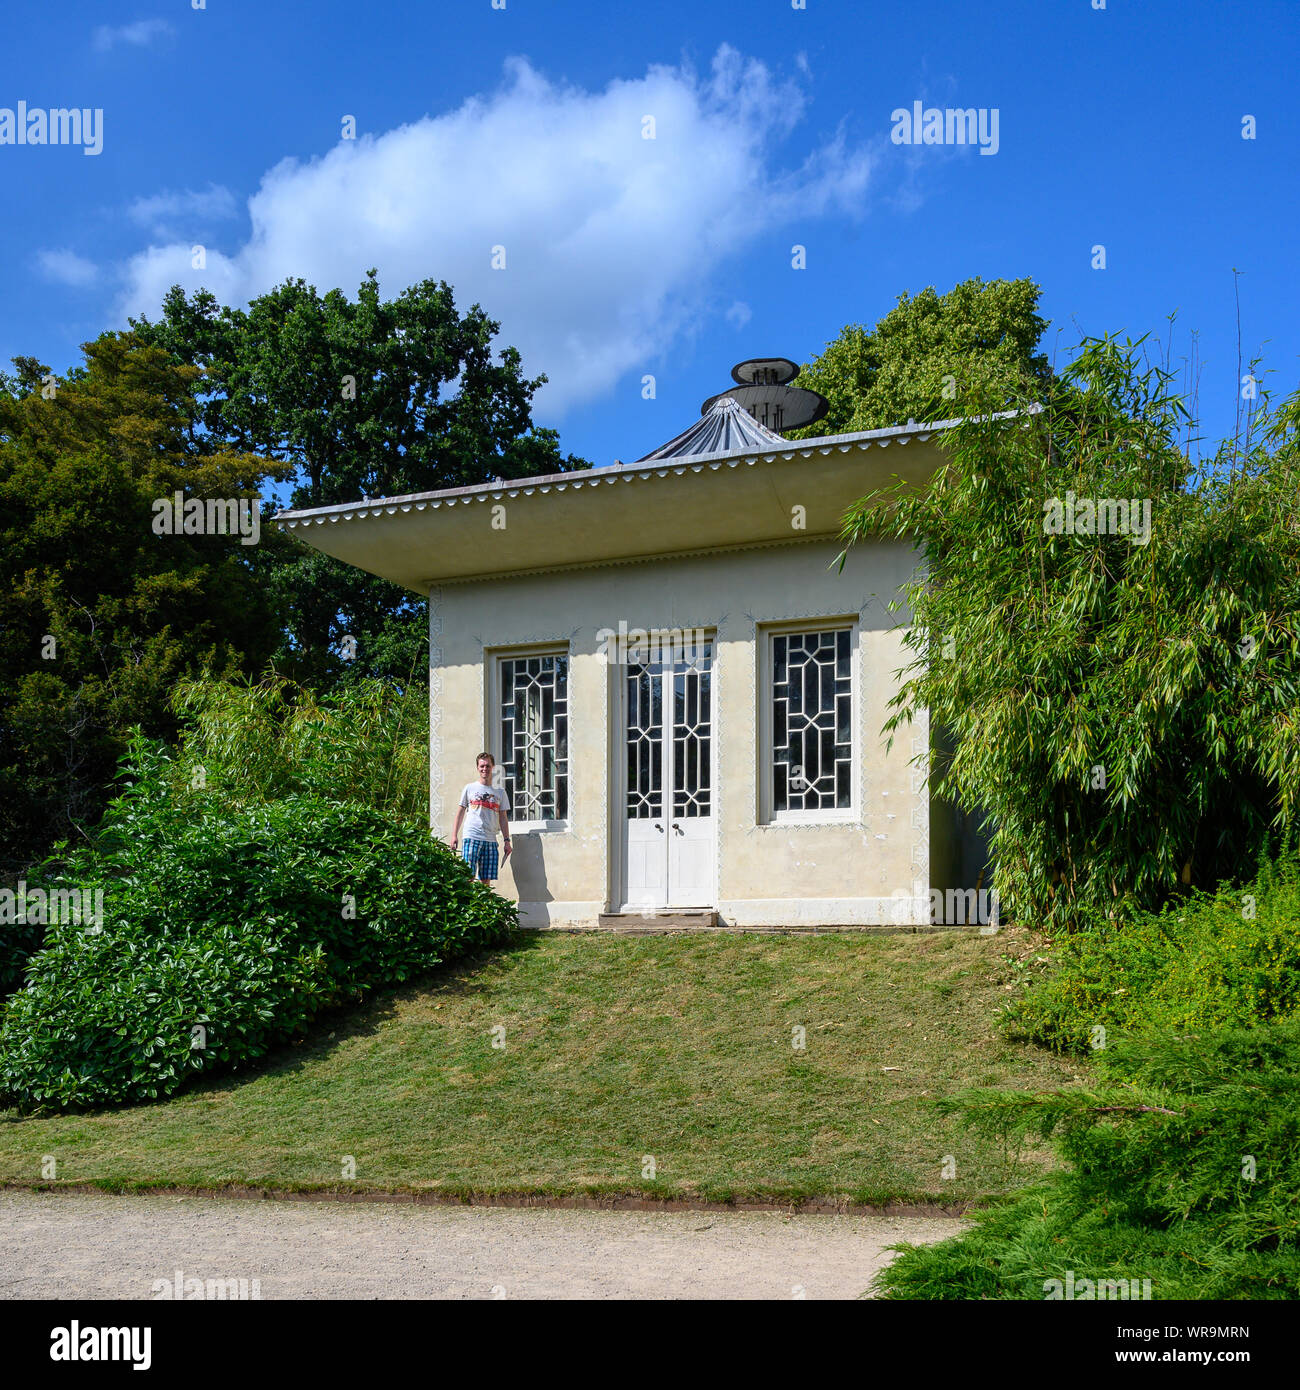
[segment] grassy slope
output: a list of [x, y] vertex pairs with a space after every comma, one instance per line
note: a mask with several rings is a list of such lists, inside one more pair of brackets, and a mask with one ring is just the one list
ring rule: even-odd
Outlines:
[[[43, 1155], [56, 1157], [60, 1181], [438, 1188], [450, 1192], [624, 1193], [721, 1199], [836, 1195], [859, 1201], [975, 1198], [1012, 1187], [1035, 1172], [931, 1113], [930, 1099], [970, 1084], [1045, 1087], [1069, 1083], [1083, 1065], [1000, 1040], [993, 1019], [1011, 974], [1003, 959], [1010, 935], [813, 936], [525, 937], [497, 955], [472, 961], [334, 1020], [303, 1043], [273, 1055], [264, 1069], [211, 1083], [168, 1102], [120, 1111], [40, 1119], [0, 1115], [0, 1181], [40, 1182]], [[356, 1184], [340, 1184], [342, 1160], [356, 1157]], [[790, 1046], [794, 1025], [807, 1028], [806, 1051]], [[946, 1154], [956, 1159], [955, 1181], [939, 1176]], [[657, 1177], [642, 1178], [643, 1155], [655, 1156]], [[492, 1028], [505, 1027], [505, 1049], [492, 1047]]]

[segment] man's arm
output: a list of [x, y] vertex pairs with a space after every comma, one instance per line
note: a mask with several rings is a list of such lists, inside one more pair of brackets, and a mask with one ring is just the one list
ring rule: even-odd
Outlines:
[[498, 810], [499, 820], [504, 839], [504, 856], [508, 858], [512, 850], [512, 845], [507, 813], [503, 806]]
[[458, 806], [452, 835], [449, 840], [449, 844], [453, 850], [456, 849], [459, 840], [461, 827], [465, 816], [466, 809], [463, 804]]

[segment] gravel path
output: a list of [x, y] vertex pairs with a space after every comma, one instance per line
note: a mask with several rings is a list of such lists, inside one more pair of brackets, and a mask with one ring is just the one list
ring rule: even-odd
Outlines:
[[570, 1298], [851, 1299], [865, 1291], [874, 1273], [892, 1257], [884, 1248], [898, 1241], [929, 1242], [957, 1233], [966, 1223], [954, 1217], [787, 1215], [777, 1213], [653, 1212], [414, 1206], [0, 1192], [0, 1298], [155, 1298], [154, 1280], [203, 1278], [259, 1280], [261, 1298]]

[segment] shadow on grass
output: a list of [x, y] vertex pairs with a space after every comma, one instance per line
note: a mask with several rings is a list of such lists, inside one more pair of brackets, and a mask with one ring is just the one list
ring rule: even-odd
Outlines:
[[227, 1095], [258, 1078], [290, 1076], [330, 1057], [343, 1043], [377, 1034], [402, 1004], [432, 994], [460, 997], [480, 993], [486, 986], [485, 976], [491, 969], [539, 947], [538, 932], [512, 931], [497, 947], [477, 950], [400, 985], [379, 987], [362, 1001], [325, 1010], [316, 1016], [299, 1037], [275, 1046], [263, 1056], [231, 1068], [199, 1075], [170, 1095], [86, 1108], [0, 1110], [0, 1125], [32, 1119], [98, 1118], [140, 1109], [149, 1109], [175, 1102]]

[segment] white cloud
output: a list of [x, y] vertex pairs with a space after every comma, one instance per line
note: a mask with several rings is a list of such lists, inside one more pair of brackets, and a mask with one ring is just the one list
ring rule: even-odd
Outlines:
[[738, 330], [742, 330], [752, 320], [752, 310], [747, 302], [736, 300], [727, 310], [725, 316]]
[[129, 218], [160, 236], [179, 236], [217, 221], [234, 217], [237, 212], [236, 198], [228, 188], [214, 183], [202, 190], [167, 191], [152, 196], [138, 198], [128, 208]]
[[96, 51], [107, 52], [119, 44], [135, 46], [145, 46], [172, 32], [172, 26], [164, 19], [148, 19], [117, 27], [105, 25], [98, 26], [93, 30], [92, 41]]
[[[248, 205], [251, 236], [228, 256], [208, 250], [206, 271], [191, 269], [189, 242], [153, 245], [127, 262], [121, 313], [154, 315], [169, 285], [206, 286], [224, 302], [241, 303], [290, 276], [354, 293], [367, 267], [377, 266], [386, 296], [424, 277], [449, 281], [463, 310], [476, 302], [502, 324], [501, 341], [519, 346], [528, 375], [546, 371], [551, 382], [537, 402], [548, 418], [607, 390], [628, 370], [641, 368], [719, 308], [708, 284], [717, 266], [775, 228], [789, 224], [793, 240], [807, 241], [813, 220], [837, 208], [860, 210], [875, 156], [835, 138], [813, 151], [798, 170], [776, 169], [777, 145], [803, 113], [803, 90], [724, 44], [706, 77], [686, 67], [653, 66], [644, 76], [591, 92], [549, 81], [522, 58], [508, 59], [502, 86], [445, 114], [340, 144], [306, 163], [288, 158], [268, 171]], [[790, 273], [788, 255], [777, 255], [770, 274]], [[505, 249], [506, 270], [492, 269], [493, 247]], [[655, 139], [642, 138], [645, 116], [654, 116]]]
[[128, 43], [140, 50], [171, 32], [171, 25], [164, 19], [136, 19], [135, 24], [121, 24], [116, 26], [108, 24], [96, 25], [90, 40], [98, 53], [105, 53], [123, 43]]
[[81, 287], [94, 283], [98, 276], [98, 269], [93, 262], [69, 250], [41, 250], [36, 257], [37, 265], [46, 278], [68, 286]]

